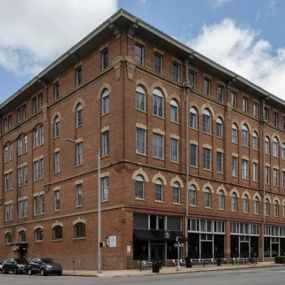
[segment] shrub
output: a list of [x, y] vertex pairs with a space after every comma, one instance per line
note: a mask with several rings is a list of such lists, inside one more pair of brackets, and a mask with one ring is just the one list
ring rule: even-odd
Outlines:
[[285, 256], [278, 256], [276, 257], [275, 258], [275, 263], [277, 263], [284, 264], [285, 262]]

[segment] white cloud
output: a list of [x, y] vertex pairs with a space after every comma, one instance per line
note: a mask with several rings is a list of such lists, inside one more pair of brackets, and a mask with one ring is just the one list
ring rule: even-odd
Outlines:
[[0, 64], [3, 68], [16, 74], [29, 74], [33, 75], [39, 71], [51, 60], [65, 51], [91, 31], [113, 13], [117, 10], [117, 0], [104, 0], [104, 1], [90, 0], [0, 0]]
[[230, 3], [232, 0], [211, 0], [212, 4], [216, 7], [221, 7], [225, 5], [226, 4]]
[[259, 34], [254, 30], [236, 25], [234, 21], [230, 19], [225, 19], [221, 22], [210, 26], [205, 26], [201, 29], [201, 33], [195, 38], [187, 43], [194, 49], [213, 60], [262, 87], [285, 100], [285, 47], [274, 50], [270, 43], [266, 40], [260, 38]]

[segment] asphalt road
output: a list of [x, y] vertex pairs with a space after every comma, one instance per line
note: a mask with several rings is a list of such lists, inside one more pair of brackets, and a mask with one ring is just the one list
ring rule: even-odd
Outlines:
[[267, 285], [271, 284], [278, 285], [285, 285], [285, 267], [276, 267], [274, 268], [261, 268], [255, 269], [233, 270], [197, 273], [173, 274], [163, 275], [155, 274], [151, 276], [129, 277], [91, 277], [53, 276], [45, 276], [43, 277], [35, 275], [31, 276], [23, 275], [6, 275], [0, 274], [0, 284], [3, 285], [66, 285], [109, 285], [113, 284], [120, 285], [129, 285], [133, 284], [138, 285], [201, 285], [209, 284], [214, 285]]

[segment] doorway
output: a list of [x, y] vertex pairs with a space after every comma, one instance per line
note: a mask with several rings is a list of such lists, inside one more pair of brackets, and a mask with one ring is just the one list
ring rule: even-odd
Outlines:
[[160, 261], [162, 266], [166, 265], [165, 264], [165, 244], [159, 244], [151, 243], [150, 248], [151, 252], [150, 253], [151, 261]]

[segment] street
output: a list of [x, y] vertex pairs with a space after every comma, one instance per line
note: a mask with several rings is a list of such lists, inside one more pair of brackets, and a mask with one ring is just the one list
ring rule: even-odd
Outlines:
[[164, 275], [154, 274], [151, 276], [127, 277], [84, 277], [62, 276], [61, 277], [55, 276], [46, 276], [42, 277], [37, 275], [32, 276], [24, 275], [6, 275], [0, 274], [0, 285], [40, 285], [48, 285], [52, 284], [61, 285], [87, 285], [91, 284], [108, 285], [112, 284], [121, 285], [135, 284], [146, 285], [150, 285], [155, 284], [160, 285], [203, 285], [207, 284], [218, 285], [266, 285], [270, 284], [279, 285], [284, 285], [285, 275], [285, 267], [281, 267], [250, 269], [218, 271], [197, 273], [170, 274]]

